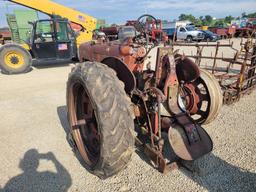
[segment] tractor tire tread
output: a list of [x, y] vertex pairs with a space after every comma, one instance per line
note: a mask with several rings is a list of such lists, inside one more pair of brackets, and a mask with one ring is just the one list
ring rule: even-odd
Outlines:
[[97, 117], [98, 128], [102, 138], [101, 139], [102, 143], [101, 146], [100, 159], [94, 167], [90, 167], [90, 171], [101, 178], [106, 178], [115, 174], [126, 166], [129, 161], [134, 150], [135, 137], [133, 117], [133, 113], [131, 110], [131, 99], [125, 94], [124, 85], [116, 76], [116, 72], [108, 67], [104, 64], [96, 62], [84, 62], [77, 65], [72, 71], [69, 76], [69, 80], [67, 84], [67, 88], [75, 80], [79, 79], [84, 85], [88, 94], [95, 106], [95, 112]]

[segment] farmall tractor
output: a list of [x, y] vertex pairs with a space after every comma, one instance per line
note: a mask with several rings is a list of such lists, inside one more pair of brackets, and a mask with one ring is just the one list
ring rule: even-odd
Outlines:
[[[201, 125], [208, 123], [215, 119], [222, 105], [222, 94], [218, 83], [211, 74], [204, 70], [200, 70], [193, 61], [175, 52], [169, 47], [157, 46], [149, 42], [145, 23], [139, 21], [133, 35], [129, 34], [125, 39], [110, 42], [101, 37], [97, 41], [87, 42], [80, 46], [79, 55], [80, 63], [72, 69], [67, 84], [67, 102], [68, 114], [71, 130], [70, 138], [73, 142], [88, 170], [101, 178], [106, 178], [116, 173], [125, 167], [129, 161], [134, 150], [135, 141], [144, 151], [161, 172], [166, 172], [174, 167], [181, 160], [192, 161], [212, 151], [213, 145], [212, 140]], [[172, 161], [168, 160], [163, 151], [164, 146], [168, 146], [174, 157]]]
[[152, 15], [145, 14], [141, 16], [136, 20], [131, 20], [127, 21], [126, 26], [130, 26], [141, 27], [137, 25], [140, 25], [142, 22], [144, 25], [144, 31], [145, 29], [149, 37], [149, 41], [154, 43], [156, 45], [161, 42], [163, 43], [167, 43], [168, 41], [168, 37], [167, 33], [163, 31], [162, 26], [162, 22], [160, 19], [156, 19], [151, 16]]

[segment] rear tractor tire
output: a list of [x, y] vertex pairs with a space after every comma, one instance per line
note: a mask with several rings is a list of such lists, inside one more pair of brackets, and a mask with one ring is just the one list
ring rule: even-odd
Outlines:
[[17, 74], [29, 72], [31, 69], [32, 62], [32, 58], [30, 54], [26, 49], [21, 46], [17, 44], [6, 44], [0, 48], [0, 68], [4, 74]]
[[134, 122], [133, 123], [134, 115], [131, 109], [131, 100], [126, 94], [123, 83], [117, 77], [115, 72], [104, 64], [95, 62], [84, 62], [77, 65], [70, 74], [67, 84], [67, 100], [68, 116], [71, 129], [71, 133], [80, 157], [85, 164], [86, 168], [92, 173], [103, 179], [113, 175], [125, 167], [130, 160], [133, 151], [135, 141]]

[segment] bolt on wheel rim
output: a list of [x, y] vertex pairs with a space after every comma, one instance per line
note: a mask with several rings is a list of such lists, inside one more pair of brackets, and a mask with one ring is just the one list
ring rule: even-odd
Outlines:
[[74, 117], [70, 118], [77, 122], [81, 120], [85, 122], [85, 124], [80, 126], [79, 127], [77, 131], [79, 131], [79, 137], [76, 138], [77, 141], [83, 149], [80, 148], [79, 150], [81, 154], [85, 159], [88, 164], [92, 166], [96, 164], [98, 162], [100, 154], [100, 134], [99, 134], [97, 121], [93, 107], [93, 105], [83, 85], [79, 83], [76, 83], [73, 87], [73, 104], [74, 109], [70, 111], [76, 112], [71, 114]]
[[12, 67], [10, 68], [15, 68], [15, 69], [19, 68], [24, 65], [25, 62], [24, 59], [23, 55], [20, 53], [15, 51], [11, 51], [5, 54], [7, 55], [4, 56], [4, 60], [7, 66]]

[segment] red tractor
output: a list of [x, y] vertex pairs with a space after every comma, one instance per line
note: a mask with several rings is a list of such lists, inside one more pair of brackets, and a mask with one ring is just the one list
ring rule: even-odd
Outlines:
[[[122, 41], [115, 41], [111, 42], [102, 40], [83, 43], [79, 49], [79, 55], [80, 63], [71, 71], [67, 84], [67, 99], [68, 117], [70, 124], [70, 137], [89, 171], [103, 179], [116, 173], [125, 167], [129, 161], [134, 150], [135, 140], [138, 145], [144, 148], [145, 152], [161, 172], [165, 172], [173, 168], [179, 160], [192, 161], [212, 151], [213, 145], [212, 140], [201, 125], [213, 121], [217, 116], [222, 105], [222, 94], [218, 83], [212, 75], [204, 70], [200, 70], [193, 61], [175, 52], [169, 47], [162, 47], [149, 41], [149, 32], [145, 27], [146, 23], [140, 22], [136, 29], [141, 32], [135, 37], [129, 36]], [[167, 147], [175, 152], [172, 158], [167, 158], [163, 148]]]
[[[143, 27], [146, 32], [148, 33], [150, 42], [158, 43], [162, 42], [166, 43], [168, 41], [168, 37], [167, 33], [162, 30], [162, 21], [159, 19], [157, 19], [151, 15], [145, 14], [140, 17], [135, 21], [127, 21], [126, 25], [129, 26], [136, 26], [134, 27], [139, 28]], [[141, 26], [142, 22], [144, 26]]]

